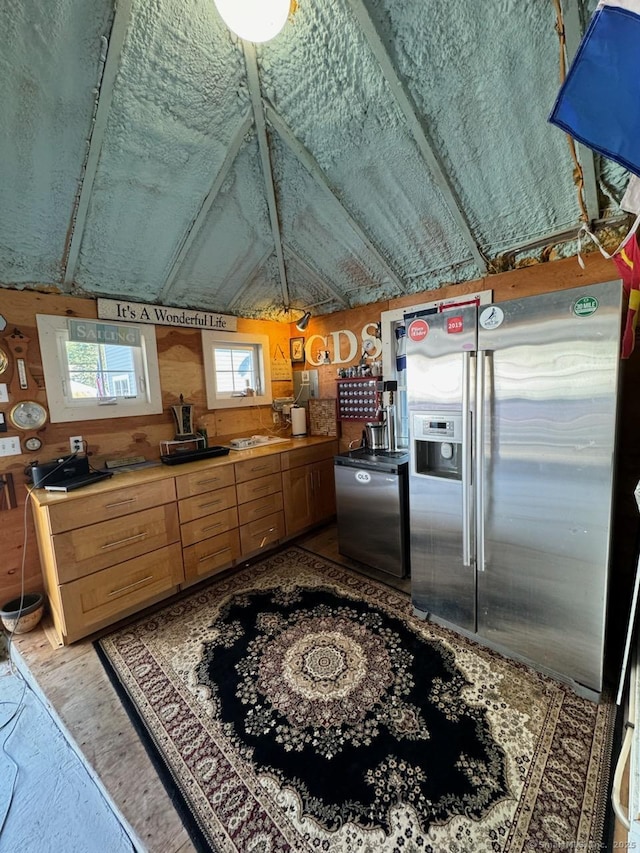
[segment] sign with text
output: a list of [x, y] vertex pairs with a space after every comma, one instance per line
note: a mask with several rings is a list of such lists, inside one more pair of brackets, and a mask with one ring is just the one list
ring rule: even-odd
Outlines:
[[453, 317], [448, 317], [446, 323], [446, 330], [448, 334], [452, 334], [461, 333], [463, 330], [463, 318], [460, 316]]
[[425, 320], [417, 319], [412, 321], [408, 328], [407, 333], [408, 336], [412, 341], [419, 342], [425, 339], [429, 332], [429, 325]]
[[186, 327], [202, 330], [209, 330], [233, 332], [237, 331], [237, 317], [205, 311], [184, 309], [118, 300], [103, 299], [99, 298], [97, 302], [97, 311], [99, 319], [107, 319], [133, 322]]
[[68, 319], [69, 341], [98, 344], [106, 344], [135, 347], [140, 347], [140, 331], [134, 328], [107, 323], [98, 323], [91, 321]]

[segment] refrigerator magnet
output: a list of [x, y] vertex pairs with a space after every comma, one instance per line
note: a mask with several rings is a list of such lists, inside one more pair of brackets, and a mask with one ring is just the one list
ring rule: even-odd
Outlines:
[[495, 329], [502, 325], [504, 318], [504, 311], [499, 307], [494, 305], [486, 308], [480, 313], [479, 322], [481, 327], [487, 330]]
[[427, 337], [429, 330], [429, 325], [424, 319], [416, 319], [411, 322], [407, 330], [407, 335], [412, 341], [419, 342], [423, 340]]

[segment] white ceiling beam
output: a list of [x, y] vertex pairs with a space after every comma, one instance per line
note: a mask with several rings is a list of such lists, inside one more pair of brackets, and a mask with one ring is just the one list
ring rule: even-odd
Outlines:
[[158, 296], [158, 300], [161, 304], [168, 296], [174, 284], [180, 268], [205, 222], [208, 214], [226, 179], [241, 148], [245, 141], [245, 137], [253, 122], [250, 111], [247, 110], [234, 134], [228, 147], [222, 164], [217, 174], [213, 184], [198, 213], [184, 237], [182, 243], [163, 286]]
[[347, 0], [373, 53], [377, 60], [391, 92], [405, 118], [407, 125], [422, 156], [430, 171], [448, 209], [475, 261], [481, 271], [487, 272], [487, 261], [477, 243], [456, 192], [418, 114], [417, 108], [403, 80], [399, 77], [387, 50], [362, 0]]
[[288, 244], [286, 250], [288, 255], [292, 258], [294, 262], [300, 266], [307, 277], [318, 287], [327, 294], [331, 296], [333, 300], [338, 301], [343, 307], [348, 308], [349, 304], [345, 296], [330, 285], [326, 283], [320, 275], [293, 249]]
[[[593, 151], [583, 144], [575, 141], [577, 153], [583, 174], [583, 182], [584, 200], [588, 218], [592, 221], [598, 218], [600, 214], [599, 210], [598, 189], [594, 155]], [[581, 41], [582, 35], [582, 25], [577, 0], [562, 0], [564, 25], [567, 68], [572, 63]]]
[[375, 258], [388, 277], [393, 283], [400, 294], [404, 293], [404, 284], [363, 230], [359, 223], [355, 220], [332, 190], [328, 180], [321, 168], [313, 156], [296, 136], [273, 106], [266, 104], [265, 108], [268, 121], [320, 187], [325, 191], [335, 204], [341, 216], [364, 244], [368, 250]]
[[252, 103], [268, 207], [274, 246], [278, 262], [281, 288], [283, 303], [283, 307], [287, 307], [290, 301], [278, 212], [273, 174], [270, 155], [264, 108], [261, 93], [255, 46], [250, 42], [242, 41], [243, 46], [247, 73], [248, 87]]
[[261, 270], [273, 253], [273, 249], [269, 248], [254, 266], [246, 278], [244, 283], [240, 287], [232, 298], [227, 304], [224, 310], [227, 311], [231, 311], [251, 285], [255, 277], [258, 273]]
[[67, 255], [63, 283], [65, 292], [69, 292], [73, 283], [86, 223], [90, 201], [104, 139], [113, 96], [115, 81], [119, 70], [122, 51], [131, 16], [132, 0], [118, 0], [106, 54], [101, 57], [103, 64], [98, 96], [83, 174], [81, 187], [72, 218], [72, 234]]

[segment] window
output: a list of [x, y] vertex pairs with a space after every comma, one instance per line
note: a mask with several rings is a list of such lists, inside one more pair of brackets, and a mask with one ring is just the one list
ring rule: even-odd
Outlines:
[[50, 315], [36, 315], [51, 422], [104, 419], [162, 412], [162, 405], [156, 347], [155, 327], [146, 325], [122, 324]]
[[255, 405], [268, 405], [272, 403], [271, 382], [268, 356], [269, 350], [269, 340], [267, 336], [228, 332], [202, 331], [202, 337], [206, 384], [207, 404], [209, 409], [250, 406]]

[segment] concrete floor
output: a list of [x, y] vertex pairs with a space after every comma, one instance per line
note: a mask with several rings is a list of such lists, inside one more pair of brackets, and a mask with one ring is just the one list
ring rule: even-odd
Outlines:
[[132, 830], [124, 821], [98, 779], [67, 739], [53, 710], [39, 693], [37, 686], [29, 684], [28, 670], [24, 678], [21, 672], [4, 661], [0, 665], [0, 844], [1, 853], [106, 853], [129, 853], [144, 849], [136, 839]]

